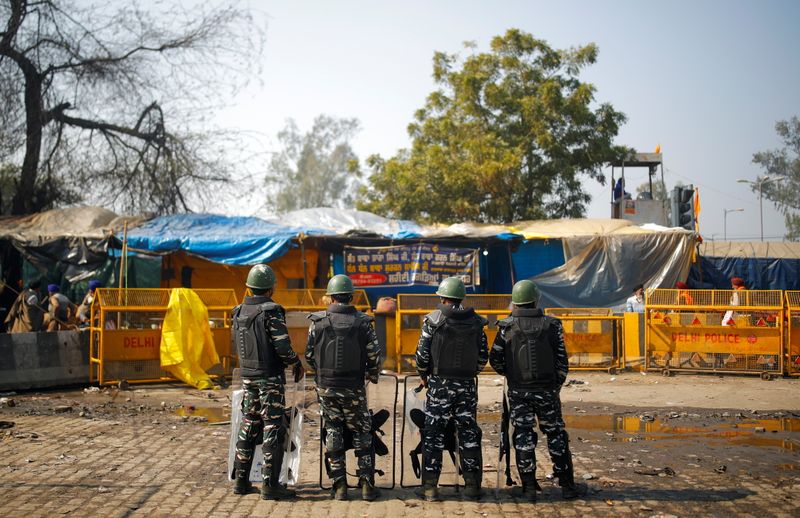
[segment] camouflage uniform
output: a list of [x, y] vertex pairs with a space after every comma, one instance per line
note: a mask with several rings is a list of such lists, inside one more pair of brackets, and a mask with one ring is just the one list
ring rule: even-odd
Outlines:
[[[257, 439], [263, 429], [263, 442], [262, 449], [264, 457], [262, 472], [264, 480], [268, 480], [273, 468], [273, 461], [276, 451], [283, 448], [286, 432], [283, 419], [285, 412], [285, 377], [282, 371], [280, 375], [250, 378], [246, 377], [242, 379], [244, 394], [242, 404], [242, 421], [239, 428], [236, 446], [236, 462], [251, 463]], [[285, 367], [297, 364], [300, 360], [292, 348], [285, 322], [285, 312], [279, 305], [276, 309], [266, 314], [265, 322], [268, 336], [275, 352]], [[245, 297], [245, 304], [258, 304], [270, 301], [266, 296]]]
[[[535, 474], [536, 466], [535, 453], [538, 437], [534, 429], [537, 416], [540, 430], [546, 435], [548, 448], [553, 464], [554, 472], [562, 483], [566, 477], [572, 478], [572, 463], [568, 436], [562, 416], [559, 393], [568, 373], [568, 360], [564, 342], [564, 331], [560, 320], [550, 317], [544, 317], [548, 320], [547, 339], [553, 350], [553, 360], [555, 369], [555, 382], [549, 386], [535, 389], [522, 389], [508, 388], [508, 395], [511, 421], [514, 426], [513, 440], [516, 452], [516, 461], [520, 476]], [[500, 375], [507, 375], [507, 365], [505, 352], [508, 346], [509, 327], [502, 324], [510, 318], [500, 322], [500, 329], [494, 341], [490, 356], [490, 364]], [[543, 316], [542, 310], [532, 310], [539, 318]]]
[[[427, 379], [428, 387], [425, 414], [425, 426], [422, 432], [423, 440], [423, 477], [432, 475], [436, 477], [441, 473], [445, 428], [450, 418], [454, 418], [457, 430], [462, 472], [478, 473], [482, 472], [481, 440], [482, 434], [476, 420], [477, 404], [477, 388], [475, 379], [450, 379], [432, 374], [433, 370], [431, 351], [434, 334], [437, 330], [429, 315], [424, 318], [416, 354], [416, 364], [419, 375]], [[478, 374], [488, 362], [488, 345], [485, 333], [481, 331], [481, 338], [474, 375]], [[457, 311], [465, 311], [460, 304], [451, 308]]]
[[[316, 326], [313, 322], [309, 328], [305, 357], [311, 368], [316, 372], [317, 382], [316, 388], [326, 434], [325, 443], [326, 450], [331, 469], [330, 476], [334, 483], [346, 477], [346, 465], [344, 432], [345, 426], [352, 432], [353, 445], [358, 462], [358, 474], [360, 479], [366, 479], [373, 483], [374, 468], [373, 449], [371, 430], [372, 420], [367, 404], [366, 391], [363, 378], [359, 382], [360, 386], [350, 388], [328, 387], [320, 387], [320, 370], [317, 365], [318, 355], [315, 349], [317, 341]], [[382, 351], [370, 318], [361, 320], [357, 335], [359, 344], [363, 344], [366, 359], [365, 374], [370, 381], [377, 383], [380, 370]], [[324, 318], [332, 308], [355, 308], [345, 304], [335, 303], [330, 306], [328, 311], [312, 314]]]

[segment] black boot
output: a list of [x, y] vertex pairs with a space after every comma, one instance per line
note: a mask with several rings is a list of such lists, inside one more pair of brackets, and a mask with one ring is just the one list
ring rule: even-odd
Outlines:
[[344, 476], [335, 480], [334, 479], [332, 490], [332, 497], [334, 500], [345, 501], [349, 499], [347, 481], [346, 476]]
[[234, 478], [235, 484], [233, 490], [234, 494], [242, 495], [251, 492], [253, 488], [252, 484], [249, 479], [250, 471], [252, 466], [253, 458], [252, 455], [249, 461], [234, 461]]
[[536, 492], [539, 487], [536, 480], [535, 471], [531, 473], [523, 473], [520, 475], [522, 483], [522, 487], [520, 489], [519, 497], [532, 503], [536, 503], [537, 496]]
[[568, 462], [568, 468], [566, 472], [558, 474], [559, 484], [562, 488], [562, 498], [568, 500], [575, 499], [586, 495], [588, 491], [588, 488], [586, 484], [576, 484], [574, 480], [574, 471], [571, 456]]
[[480, 471], [474, 472], [464, 472], [463, 474], [465, 485], [464, 493], [463, 494], [465, 498], [476, 500], [481, 498], [481, 488], [482, 474]]
[[362, 500], [367, 501], [372, 501], [376, 499], [381, 495], [381, 491], [374, 485], [374, 481], [369, 477], [362, 477], [360, 480], [361, 492], [361, 496]]
[[284, 448], [280, 448], [272, 454], [272, 468], [269, 474], [265, 473], [264, 480], [261, 491], [261, 498], [265, 500], [279, 500], [292, 499], [296, 497], [296, 492], [288, 488], [279, 482], [284, 456]]
[[441, 501], [438, 487], [439, 473], [429, 473], [423, 469], [422, 474], [422, 487], [416, 490], [415, 494], [426, 501], [435, 502]]

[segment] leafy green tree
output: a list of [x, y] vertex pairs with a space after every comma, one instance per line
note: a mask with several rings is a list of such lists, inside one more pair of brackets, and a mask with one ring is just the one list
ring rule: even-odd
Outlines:
[[350, 139], [359, 131], [359, 121], [355, 119], [339, 119], [325, 115], [315, 117], [312, 128], [307, 133], [301, 133], [294, 120], [289, 119], [277, 137], [282, 149], [272, 155], [266, 180], [268, 206], [276, 212], [282, 213], [298, 209], [318, 207], [352, 207], [360, 174], [357, 157], [350, 145]]
[[471, 52], [466, 58], [438, 52], [433, 57], [433, 76], [438, 88], [428, 96], [425, 106], [418, 111], [408, 129], [413, 145], [387, 160], [374, 154], [366, 161], [371, 171], [368, 188], [364, 189], [359, 207], [389, 216], [427, 221], [451, 222], [469, 220], [489, 222], [508, 222], [516, 220], [583, 216], [590, 197], [582, 187], [586, 178], [605, 183], [602, 165], [631, 151], [613, 143], [625, 116], [607, 103], [596, 104], [594, 85], [579, 80], [579, 72], [596, 61], [598, 50], [594, 44], [563, 50], [553, 49], [544, 41], [516, 28], [492, 39], [490, 52], [475, 53], [472, 43], [464, 44]]
[[[784, 214], [787, 232], [785, 238], [791, 241], [800, 241], [800, 174], [800, 120], [796, 115], [790, 119], [777, 122], [775, 128], [785, 145], [782, 149], [757, 152], [753, 157], [753, 162], [761, 166], [764, 171], [764, 176], [775, 177], [784, 177], [780, 180], [763, 183], [763, 196], [774, 202], [775, 206]], [[753, 190], [758, 191], [758, 182], [765, 180], [763, 176], [756, 180]]]

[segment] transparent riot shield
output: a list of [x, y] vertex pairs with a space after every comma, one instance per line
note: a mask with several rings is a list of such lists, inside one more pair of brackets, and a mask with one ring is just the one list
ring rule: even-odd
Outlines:
[[[399, 381], [397, 376], [387, 371], [381, 371], [378, 384], [367, 383], [367, 405], [372, 417], [373, 453], [373, 464], [375, 468], [374, 481], [376, 487], [390, 490], [394, 488], [396, 483], [395, 474], [396, 443], [397, 430], [396, 419]], [[358, 484], [357, 470], [358, 461], [354, 453], [352, 442], [352, 436], [349, 430], [345, 427], [344, 436], [348, 486], [357, 488]], [[324, 421], [320, 415], [320, 460], [319, 487], [325, 490], [332, 488], [329, 476], [329, 463], [325, 455], [325, 443], [326, 433], [323, 425]]]
[[[403, 421], [401, 429], [400, 484], [403, 488], [419, 486], [421, 482], [422, 456], [422, 442], [421, 431], [424, 426], [424, 411], [427, 390], [422, 387], [420, 376], [406, 376], [403, 385]], [[497, 403], [489, 401], [483, 404], [478, 400], [477, 422], [482, 431], [481, 449], [483, 462], [484, 484], [489, 480], [488, 474], [494, 471], [499, 471], [499, 462], [495, 462], [496, 455], [494, 447], [496, 431], [500, 423], [499, 414], [496, 410]], [[445, 430], [442, 470], [439, 482], [439, 486], [452, 486], [458, 491], [463, 484], [459, 451], [458, 437], [455, 420], [451, 418]], [[496, 382], [492, 377], [480, 376], [475, 379], [479, 394], [491, 394]]]
[[[287, 369], [285, 373], [287, 382], [285, 388], [286, 408], [284, 418], [284, 422], [287, 432], [284, 444], [285, 452], [279, 481], [290, 486], [298, 484], [300, 472], [300, 459], [302, 448], [303, 409], [305, 405], [305, 376], [300, 382], [295, 383], [291, 369]], [[228, 480], [234, 480], [234, 470], [235, 450], [239, 427], [242, 420], [242, 409], [243, 391], [239, 369], [235, 369], [233, 373], [231, 403], [231, 432], [229, 444], [228, 469]], [[262, 483], [262, 476], [263, 456], [262, 450], [263, 436], [263, 422], [254, 449], [254, 457], [250, 473], [250, 481], [254, 483]]]
[[[420, 376], [416, 375], [408, 375], [403, 382], [403, 421], [401, 431], [401, 440], [400, 485], [404, 488], [421, 486], [422, 454], [422, 437], [421, 432], [424, 427], [424, 413], [427, 390], [423, 388]], [[443, 454], [442, 472], [440, 476], [440, 486], [459, 486], [461, 473], [455, 422], [451, 419], [447, 426], [445, 433], [445, 446]]]
[[301, 457], [303, 436], [303, 411], [305, 407], [306, 387], [306, 375], [298, 382], [294, 382], [293, 370], [289, 368], [286, 372], [286, 402], [285, 425], [287, 431], [283, 447], [285, 451], [279, 482], [292, 486], [298, 484], [300, 476]]

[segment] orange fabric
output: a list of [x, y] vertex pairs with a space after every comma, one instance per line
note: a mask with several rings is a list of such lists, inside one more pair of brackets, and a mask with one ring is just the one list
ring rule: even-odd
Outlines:
[[[233, 289], [236, 293], [237, 299], [241, 300], [244, 296], [246, 288], [244, 283], [251, 266], [242, 266], [226, 265], [214, 262], [182, 252], [176, 252], [165, 257], [162, 263], [162, 288], [175, 288], [182, 287], [182, 269], [187, 267], [192, 269], [191, 280], [191, 287], [198, 289]], [[293, 249], [277, 260], [269, 263], [276, 275], [276, 288], [282, 289], [287, 287], [287, 279], [303, 279], [303, 268], [302, 255], [300, 249]], [[305, 252], [309, 284], [313, 281], [316, 274], [318, 255], [318, 250], [306, 248]], [[165, 279], [163, 273], [168, 268], [172, 269], [171, 278]]]

